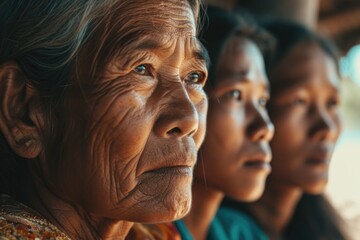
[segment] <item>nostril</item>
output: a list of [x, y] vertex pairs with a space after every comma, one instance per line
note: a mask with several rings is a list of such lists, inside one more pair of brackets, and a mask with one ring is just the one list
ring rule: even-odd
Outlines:
[[188, 136], [193, 136], [195, 134], [196, 130], [195, 128], [194, 130], [189, 133]]
[[167, 135], [177, 135], [182, 133], [181, 129], [177, 127], [173, 128], [167, 132]]

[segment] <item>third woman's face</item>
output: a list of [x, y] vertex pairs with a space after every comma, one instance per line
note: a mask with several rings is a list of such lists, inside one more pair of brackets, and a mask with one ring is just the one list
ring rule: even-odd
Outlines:
[[306, 193], [318, 193], [322, 192], [327, 181], [329, 165], [336, 141], [340, 132], [340, 123], [338, 110], [339, 96], [339, 79], [334, 61], [316, 44], [310, 43], [302, 43], [292, 49], [271, 75], [273, 93], [269, 111], [276, 129], [274, 138], [271, 144], [273, 152], [273, 171], [270, 178], [279, 184], [287, 183], [289, 185], [302, 188]]
[[269, 163], [271, 158], [269, 143], [273, 135], [273, 126], [270, 121], [265, 107], [269, 96], [268, 81], [264, 71], [263, 58], [258, 48], [254, 43], [247, 39], [235, 36], [230, 39], [225, 46], [217, 67], [215, 85], [208, 87], [209, 105], [207, 132], [205, 140], [199, 156], [198, 164], [195, 170], [195, 181], [200, 182], [206, 182], [208, 186], [240, 200], [253, 200], [261, 195], [266, 177], [270, 171]]

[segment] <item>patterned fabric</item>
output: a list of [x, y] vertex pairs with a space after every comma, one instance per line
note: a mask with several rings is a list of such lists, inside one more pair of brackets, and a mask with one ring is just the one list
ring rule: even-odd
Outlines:
[[0, 195], [0, 240], [69, 240], [71, 239], [63, 233], [56, 227], [37, 213], [31, 209], [24, 205], [16, 201], [9, 196], [5, 195]]
[[126, 239], [131, 240], [181, 240], [181, 238], [175, 226], [171, 223], [149, 224], [142, 224], [136, 223], [130, 231]]

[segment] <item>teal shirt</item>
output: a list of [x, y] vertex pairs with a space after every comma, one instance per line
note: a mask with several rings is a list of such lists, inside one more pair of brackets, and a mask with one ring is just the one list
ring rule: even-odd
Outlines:
[[[269, 239], [266, 235], [254, 221], [254, 220], [245, 214], [235, 210], [229, 208], [221, 207], [218, 211], [210, 226], [209, 232], [208, 233], [207, 240], [267, 240]], [[175, 222], [175, 225], [181, 236], [183, 240], [193, 240], [193, 238], [182, 220], [180, 220]]]

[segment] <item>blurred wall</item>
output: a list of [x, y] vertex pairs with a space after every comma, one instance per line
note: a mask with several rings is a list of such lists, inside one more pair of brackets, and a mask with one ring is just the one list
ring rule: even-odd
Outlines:
[[237, 5], [248, 10], [258, 17], [258, 18], [265, 19], [273, 16], [282, 18], [289, 19], [302, 23], [314, 29], [316, 28], [318, 16], [318, 12], [319, 0], [207, 0], [208, 4], [219, 6], [228, 9], [232, 9]]

